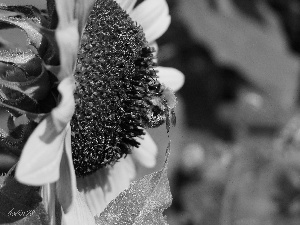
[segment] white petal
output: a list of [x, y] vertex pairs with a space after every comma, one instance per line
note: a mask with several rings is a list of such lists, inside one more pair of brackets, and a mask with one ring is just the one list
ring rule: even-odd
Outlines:
[[103, 168], [90, 175], [83, 177], [81, 177], [77, 178], [77, 185], [78, 189], [83, 195], [86, 202], [89, 207], [89, 208], [94, 216], [98, 215], [106, 206], [108, 203], [105, 198], [104, 190], [103, 190], [106, 185], [108, 182], [108, 168]]
[[58, 133], [53, 125], [52, 117], [48, 116], [47, 118], [42, 121], [34, 131], [27, 142], [24, 148], [17, 166], [16, 172], [16, 176], [17, 180], [24, 184], [41, 186], [41, 185], [54, 182], [58, 180], [59, 176], [60, 163], [63, 151], [66, 130], [61, 131], [63, 132]]
[[50, 223], [50, 225], [55, 225], [56, 217], [55, 209], [56, 195], [56, 187], [55, 183], [49, 183], [47, 184], [42, 186], [41, 194], [42, 200], [42, 202], [49, 217]]
[[160, 83], [164, 84], [168, 87], [174, 91], [177, 91], [183, 86], [185, 78], [183, 74], [178, 70], [174, 68], [164, 67], [158, 67], [156, 68], [158, 71], [158, 79], [160, 82]]
[[116, 1], [121, 7], [121, 8], [125, 10], [128, 14], [132, 12], [133, 8], [136, 3], [137, 0], [116, 0]]
[[94, 216], [99, 216], [100, 212], [101, 213], [111, 200], [113, 200], [119, 193], [128, 188], [130, 183], [134, 178], [136, 174], [135, 167], [133, 162], [130, 156], [128, 156], [124, 159], [121, 159], [112, 167], [101, 169], [92, 174], [82, 178], [77, 178], [77, 184], [79, 191], [83, 194], [89, 208]]
[[51, 115], [53, 119], [53, 123], [57, 131], [58, 132], [66, 127], [69, 122], [71, 119], [74, 113], [75, 107], [74, 93], [75, 85], [75, 81], [73, 77], [67, 77], [69, 78], [65, 78], [60, 84], [59, 83], [58, 90], [62, 96], [61, 101], [57, 107], [52, 110]]
[[58, 78], [60, 81], [67, 77], [72, 77], [74, 72], [78, 49], [79, 43], [78, 22], [77, 20], [72, 22], [69, 26], [65, 27], [60, 27], [56, 29], [55, 34], [55, 35], [59, 49], [60, 61], [61, 69], [59, 73]]
[[135, 21], [143, 27], [146, 37], [146, 38], [148, 42], [152, 42], [159, 38], [167, 29], [169, 27], [171, 20], [171, 18], [169, 14], [169, 9], [167, 4], [165, 0], [146, 0], [136, 7], [130, 15], [134, 21]]
[[84, 199], [80, 193], [76, 190], [74, 202], [74, 205], [68, 213], [64, 213], [62, 210], [62, 225], [96, 225], [94, 217], [86, 204]]
[[95, 0], [87, 0], [83, 1], [73, 0], [56, 0], [56, 10], [58, 15], [59, 21], [58, 27], [63, 29], [67, 29], [76, 19], [78, 22], [78, 30], [80, 34], [81, 34], [87, 20], [90, 12], [94, 4]]
[[66, 127], [73, 114], [75, 106], [73, 94], [74, 85], [73, 78], [65, 78], [59, 85], [58, 89], [62, 96], [62, 99], [58, 106], [41, 122], [33, 132], [26, 143], [17, 166], [16, 173], [16, 177], [20, 182], [31, 185], [41, 185], [54, 182], [58, 180], [60, 172], [60, 163], [64, 147], [64, 145], [67, 129]]
[[157, 153], [158, 151], [157, 146], [152, 138], [148, 132], [146, 132], [146, 134], [141, 138], [137, 138], [137, 141], [140, 142], [140, 146], [137, 148], [133, 148], [132, 155], [139, 163], [148, 168], [151, 168], [155, 166], [156, 164], [156, 159]]
[[69, 25], [74, 19], [75, 1], [73, 0], [56, 0], [55, 2], [56, 6], [56, 10], [59, 18], [59, 26], [63, 28], [65, 28], [69, 26]]
[[69, 124], [67, 127], [67, 132], [64, 145], [64, 149], [60, 165], [60, 177], [56, 185], [57, 196], [60, 203], [65, 213], [69, 211], [72, 206], [74, 198], [76, 191], [76, 178], [75, 171], [72, 158], [71, 145], [71, 129]]
[[76, 5], [75, 14], [76, 19], [78, 19], [78, 30], [81, 37], [82, 34], [89, 16], [90, 12], [94, 6], [95, 0], [86, 0], [82, 1], [76, 1]]
[[110, 192], [109, 189], [104, 189], [106, 194], [106, 197], [109, 202], [115, 198], [116, 198], [118, 194], [124, 190], [129, 187], [130, 182], [135, 178], [136, 174], [136, 169], [133, 161], [130, 155], [129, 155], [125, 158], [123, 158], [118, 161], [115, 165], [110, 168], [108, 176], [109, 184], [110, 182], [112, 189], [113, 187], [113, 192]]

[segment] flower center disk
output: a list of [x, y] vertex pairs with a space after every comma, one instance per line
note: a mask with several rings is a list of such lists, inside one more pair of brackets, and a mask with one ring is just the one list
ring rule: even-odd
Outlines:
[[90, 16], [83, 36], [76, 69], [75, 77], [77, 84], [75, 93], [76, 105], [75, 113], [71, 121], [72, 135], [72, 150], [76, 176], [85, 176], [105, 166], [112, 164], [122, 157], [130, 153], [132, 146], [138, 147], [139, 143], [134, 138], [143, 135], [143, 128], [160, 125], [165, 119], [164, 115], [165, 110], [154, 105], [153, 99], [160, 99], [162, 95], [162, 89], [154, 69], [152, 50], [147, 44], [143, 31], [113, 0], [97, 0]]

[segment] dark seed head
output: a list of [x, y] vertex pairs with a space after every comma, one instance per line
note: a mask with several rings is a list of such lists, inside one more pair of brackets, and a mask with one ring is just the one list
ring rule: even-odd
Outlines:
[[148, 46], [142, 29], [134, 22], [130, 18], [120, 6], [112, 0], [97, 0], [91, 13], [84, 33], [78, 59], [77, 69], [75, 75], [77, 86], [75, 93], [76, 103], [76, 110], [71, 122], [72, 132], [72, 149], [75, 168], [77, 176], [87, 175], [105, 166], [112, 164], [130, 152], [133, 146], [138, 147], [139, 143], [134, 138], [143, 135], [143, 128], [161, 125], [165, 120], [166, 102], [162, 97], [162, 89], [153, 66], [153, 49]]

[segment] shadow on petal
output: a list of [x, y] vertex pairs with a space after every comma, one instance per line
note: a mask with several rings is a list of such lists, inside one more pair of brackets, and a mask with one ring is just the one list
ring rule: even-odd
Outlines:
[[140, 164], [148, 168], [151, 168], [155, 166], [156, 164], [156, 158], [158, 150], [156, 145], [154, 141], [148, 132], [144, 132], [147, 133], [143, 136], [136, 139], [139, 141], [140, 145], [138, 148], [133, 148], [132, 154], [133, 158], [137, 160]]
[[78, 189], [82, 194], [89, 208], [94, 216], [98, 216], [104, 209], [108, 204], [112, 200], [119, 195], [119, 193], [128, 188], [130, 183], [135, 177], [136, 173], [134, 164], [130, 156], [127, 156], [125, 159], [123, 158], [113, 166], [107, 168], [101, 169], [90, 175], [77, 179], [77, 185]]
[[77, 190], [75, 194], [74, 205], [68, 213], [66, 213], [62, 212], [62, 225], [96, 225], [94, 217], [87, 206], [81, 194], [80, 194]]
[[72, 159], [71, 144], [71, 129], [69, 124], [68, 124], [67, 128], [66, 139], [65, 137], [64, 149], [60, 165], [60, 176], [58, 181], [56, 184], [56, 190], [58, 199], [65, 213], [69, 212], [70, 209], [73, 203], [75, 194], [76, 194], [76, 177], [73, 163]]

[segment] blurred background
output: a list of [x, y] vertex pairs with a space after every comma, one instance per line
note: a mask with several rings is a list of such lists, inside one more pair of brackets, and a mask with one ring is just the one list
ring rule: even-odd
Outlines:
[[[162, 66], [175, 67], [185, 74], [185, 86], [177, 93], [178, 103], [176, 111], [177, 125], [168, 134], [165, 127], [149, 131], [159, 146], [158, 164], [150, 170], [138, 166], [138, 177], [161, 169], [165, 158], [165, 150], [171, 138], [171, 153], [168, 168], [171, 190], [174, 198], [172, 206], [167, 211], [169, 225], [300, 225], [300, 117], [299, 112], [300, 94], [299, 90], [300, 60], [300, 0], [168, 0], [172, 22], [169, 29], [159, 40], [158, 64]], [[14, 0], [14, 4], [34, 4], [41, 8], [45, 8], [45, 0]], [[0, 35], [7, 35], [18, 41], [18, 34], [12, 31]], [[12, 4], [12, 0], [0, 0], [0, 3]]]
[[[300, 224], [300, 178], [299, 129], [300, 121], [298, 113], [299, 104], [300, 46], [300, 1], [296, 0], [168, 0], [173, 21], [168, 31], [158, 40], [159, 48], [158, 57], [160, 65], [174, 67], [185, 73], [185, 84], [178, 94], [177, 125], [170, 133], [172, 150], [168, 172], [174, 201], [167, 213], [170, 225], [259, 225]], [[161, 133], [152, 132], [161, 150], [159, 160], [163, 160], [163, 156], [167, 143], [161, 134], [167, 132], [161, 127]], [[156, 170], [163, 165], [159, 164]]]

